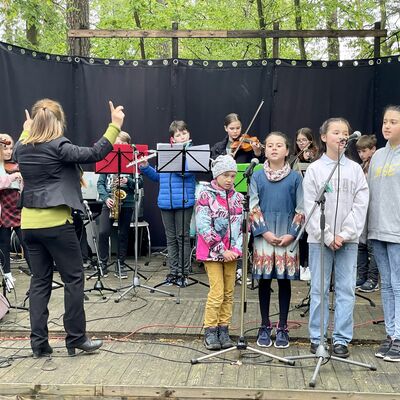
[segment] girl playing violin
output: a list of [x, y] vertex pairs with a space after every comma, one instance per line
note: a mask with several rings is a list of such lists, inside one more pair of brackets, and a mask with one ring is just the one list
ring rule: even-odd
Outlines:
[[12, 138], [6, 134], [0, 134], [0, 142], [5, 144], [0, 144], [0, 206], [1, 210], [0, 219], [0, 259], [3, 266], [6, 283], [9, 288], [13, 288], [15, 279], [13, 277], [10, 270], [10, 256], [11, 228], [13, 228], [23, 248], [25, 259], [29, 265], [29, 261], [28, 252], [22, 240], [22, 236], [20, 226], [20, 220], [21, 214], [17, 206], [20, 196], [20, 192], [22, 188], [22, 179], [17, 164], [11, 161], [12, 154], [14, 143]]
[[259, 158], [261, 162], [265, 160], [262, 154], [262, 146], [257, 138], [242, 138], [242, 124], [239, 115], [235, 113], [229, 113], [224, 120], [224, 128], [228, 135], [221, 141], [215, 144], [211, 149], [211, 158], [214, 159], [220, 155], [224, 155], [229, 154], [233, 155], [237, 163], [250, 163], [253, 158]]
[[290, 164], [293, 170], [301, 172], [303, 176], [307, 165], [306, 165], [304, 169], [304, 164], [309, 164], [317, 157], [319, 150], [313, 137], [311, 129], [307, 127], [303, 127], [298, 130], [296, 134], [295, 141], [294, 145], [295, 151], [294, 157], [290, 160]]
[[[313, 136], [311, 128], [303, 127], [297, 130], [295, 138], [294, 147], [295, 151], [289, 162], [290, 165], [293, 171], [299, 172], [303, 177], [309, 165], [315, 160], [319, 153], [319, 149]], [[300, 279], [308, 280], [306, 273], [309, 272], [308, 267], [308, 245], [307, 240], [308, 236], [306, 232], [305, 232], [299, 242], [299, 254], [301, 273], [304, 276]]]

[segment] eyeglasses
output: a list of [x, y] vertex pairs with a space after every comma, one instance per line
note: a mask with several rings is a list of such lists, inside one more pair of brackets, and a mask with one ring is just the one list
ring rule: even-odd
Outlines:
[[299, 139], [295, 141], [297, 142], [295, 143], [300, 143], [298, 144], [303, 143], [307, 143], [310, 141], [307, 139]]

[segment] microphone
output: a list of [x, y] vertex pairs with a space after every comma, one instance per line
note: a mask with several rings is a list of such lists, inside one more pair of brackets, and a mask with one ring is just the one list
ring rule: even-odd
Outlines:
[[139, 154], [139, 152], [136, 145], [135, 144], [131, 144], [131, 149], [132, 147], [133, 152], [135, 155]]
[[249, 166], [248, 166], [243, 174], [244, 177], [249, 178], [253, 173], [253, 169], [254, 171], [255, 166], [259, 164], [259, 160], [257, 158], [253, 158], [251, 161]]
[[354, 132], [354, 133], [347, 138], [343, 139], [341, 139], [341, 143], [349, 142], [350, 141], [359, 139], [362, 135], [361, 132], [357, 131]]

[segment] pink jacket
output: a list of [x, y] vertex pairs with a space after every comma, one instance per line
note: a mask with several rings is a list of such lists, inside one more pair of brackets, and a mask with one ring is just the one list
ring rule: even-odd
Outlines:
[[242, 205], [243, 195], [234, 190], [226, 191], [219, 187], [214, 179], [211, 183], [204, 184], [199, 193], [195, 208], [197, 241], [196, 252], [196, 258], [201, 261], [223, 261], [223, 254], [226, 250], [230, 250], [241, 256], [242, 252]]

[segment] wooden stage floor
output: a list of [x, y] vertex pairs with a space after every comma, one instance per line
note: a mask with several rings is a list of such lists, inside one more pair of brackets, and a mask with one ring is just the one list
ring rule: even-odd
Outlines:
[[[208, 399], [376, 399], [381, 398], [400, 399], [400, 363], [388, 363], [373, 357], [377, 344], [385, 335], [383, 325], [372, 323], [382, 317], [380, 291], [366, 295], [377, 304], [373, 308], [366, 300], [356, 297], [354, 341], [350, 347], [351, 359], [376, 366], [376, 371], [331, 360], [322, 365], [314, 389], [308, 386], [316, 365], [316, 359], [297, 361], [295, 366], [287, 366], [273, 359], [247, 351], [235, 351], [193, 366], [190, 361], [207, 353], [202, 344], [202, 319], [208, 287], [198, 284], [180, 290], [175, 286], [159, 288], [180, 296], [171, 297], [139, 287], [132, 291], [118, 303], [114, 301], [120, 294], [106, 294], [106, 300], [96, 291], [89, 293], [86, 303], [87, 331], [90, 336], [104, 339], [104, 345], [96, 354], [82, 354], [69, 358], [63, 343], [64, 334], [62, 325], [63, 303], [63, 289], [54, 289], [50, 305], [49, 331], [54, 353], [50, 359], [32, 359], [29, 343], [29, 312], [13, 309], [0, 323], [0, 399], [47, 398], [107, 398], [142, 399], [155, 398]], [[296, 308], [307, 295], [308, 287], [305, 282], [294, 282], [292, 289], [292, 307], [289, 317], [291, 346], [283, 351], [273, 348], [264, 349], [269, 353], [281, 356], [309, 355], [307, 327], [308, 318], [300, 315], [304, 308]], [[244, 327], [249, 346], [257, 347], [255, 341], [259, 319], [257, 290], [248, 290], [247, 308]], [[167, 272], [161, 257], [154, 257], [147, 267], [141, 259], [139, 271], [149, 279], [141, 279], [141, 284], [152, 286], [163, 280]], [[16, 290], [6, 296], [13, 305], [21, 305], [29, 283], [29, 276], [18, 272], [18, 264], [14, 263], [13, 272], [17, 279]], [[234, 336], [239, 333], [240, 286], [236, 286], [234, 316], [231, 330]], [[119, 289], [120, 281], [111, 274], [102, 280], [105, 286]], [[194, 266], [194, 277], [206, 283], [207, 279], [200, 267]], [[272, 312], [277, 313], [277, 289], [273, 284]], [[132, 272], [128, 279], [122, 281], [123, 286], [132, 282]], [[93, 288], [95, 280], [85, 282], [88, 289]]]

